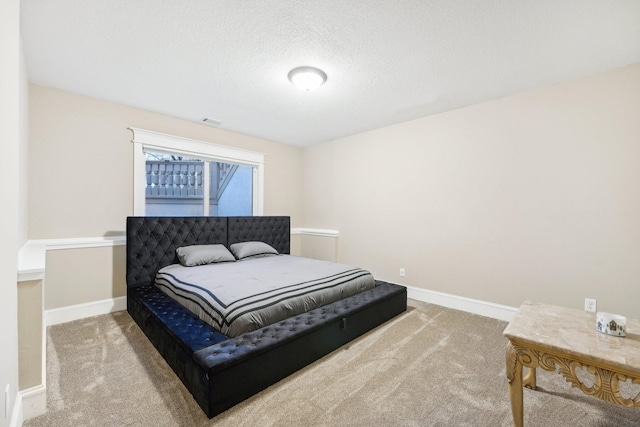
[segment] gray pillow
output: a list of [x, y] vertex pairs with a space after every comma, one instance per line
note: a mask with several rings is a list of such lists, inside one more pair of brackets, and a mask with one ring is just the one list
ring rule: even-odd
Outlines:
[[252, 257], [256, 257], [274, 255], [278, 255], [278, 251], [274, 248], [266, 243], [257, 241], [251, 241], [247, 242], [244, 242], [232, 244], [230, 247], [231, 251], [235, 257], [239, 260], [246, 258]]
[[176, 249], [176, 253], [181, 264], [188, 267], [206, 264], [233, 261], [235, 261], [234, 257], [224, 245], [220, 244], [213, 244], [211, 245], [198, 245], [184, 246]]

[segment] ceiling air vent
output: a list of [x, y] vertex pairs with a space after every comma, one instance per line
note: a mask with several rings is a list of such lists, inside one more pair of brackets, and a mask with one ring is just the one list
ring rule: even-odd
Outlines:
[[201, 123], [211, 126], [216, 127], [218, 127], [221, 123], [220, 121], [204, 117], [201, 121]]

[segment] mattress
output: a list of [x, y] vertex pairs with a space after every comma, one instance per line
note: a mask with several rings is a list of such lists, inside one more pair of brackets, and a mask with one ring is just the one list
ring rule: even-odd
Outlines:
[[203, 265], [195, 267], [185, 267], [179, 264], [173, 264], [160, 269], [156, 275], [155, 284], [164, 292], [225, 335], [233, 337], [291, 317], [342, 299], [374, 287], [375, 283], [373, 276], [366, 270], [342, 264], [287, 255], [276, 255], [233, 262]]

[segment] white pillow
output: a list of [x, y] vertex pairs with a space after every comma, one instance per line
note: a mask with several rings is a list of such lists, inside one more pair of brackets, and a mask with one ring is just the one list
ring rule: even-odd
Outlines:
[[180, 247], [176, 249], [176, 253], [181, 264], [186, 267], [214, 263], [235, 261], [234, 257], [224, 245], [220, 244], [214, 244], [210, 245], [193, 245]]
[[235, 243], [230, 246], [231, 251], [235, 257], [239, 260], [246, 258], [253, 257], [257, 257], [273, 255], [279, 255], [278, 251], [274, 248], [266, 243], [257, 241], [250, 241], [248, 242]]

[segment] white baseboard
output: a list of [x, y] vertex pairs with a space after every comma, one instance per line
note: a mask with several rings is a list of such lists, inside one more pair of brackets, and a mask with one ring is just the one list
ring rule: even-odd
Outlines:
[[13, 406], [13, 410], [9, 425], [9, 427], [21, 427], [24, 420], [23, 416], [22, 399], [20, 393], [16, 394], [16, 399]]
[[[505, 321], [511, 321], [518, 308], [459, 296], [405, 285], [408, 292], [408, 297], [416, 300], [443, 306]], [[53, 309], [45, 310], [45, 325], [49, 326], [122, 310], [126, 310], [126, 296], [120, 297]]]
[[43, 414], [46, 412], [46, 386], [42, 385], [18, 392], [21, 397], [22, 413], [23, 420], [27, 420]]
[[450, 308], [464, 311], [509, 322], [516, 313], [517, 308], [469, 298], [454, 295], [440, 292], [423, 289], [405, 285], [407, 288], [409, 298]]
[[126, 304], [127, 296], [119, 297], [75, 305], [52, 309], [44, 311], [45, 325], [49, 326], [90, 317], [109, 313], [117, 311], [126, 310]]

